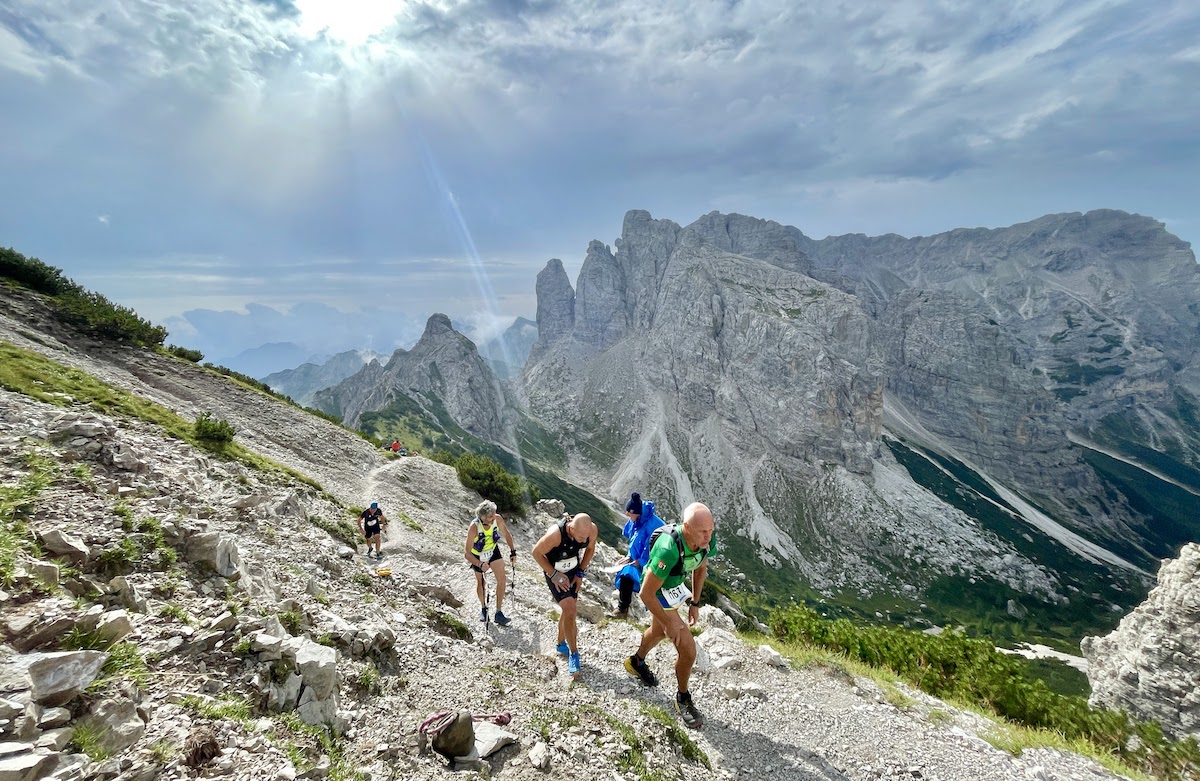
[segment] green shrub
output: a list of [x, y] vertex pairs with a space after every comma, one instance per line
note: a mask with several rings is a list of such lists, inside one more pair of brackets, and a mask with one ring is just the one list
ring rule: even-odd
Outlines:
[[249, 702], [244, 698], [231, 695], [218, 698], [214, 700], [190, 695], [182, 698], [180, 705], [186, 710], [201, 717], [213, 720], [230, 719], [244, 724], [248, 724], [253, 711]]
[[194, 622], [186, 610], [179, 605], [174, 603], [169, 603], [160, 608], [159, 615], [171, 618], [182, 624], [190, 625]]
[[124, 532], [133, 532], [135, 528], [135, 522], [132, 509], [129, 505], [122, 501], [118, 501], [113, 508], [113, 513], [121, 519], [121, 527]]
[[106, 548], [97, 556], [97, 563], [101, 571], [110, 577], [125, 574], [133, 569], [142, 552], [139, 545], [130, 537], [126, 537], [114, 546]]
[[165, 766], [171, 763], [179, 754], [178, 749], [165, 739], [160, 739], [153, 744], [150, 751], [151, 757], [157, 766]]
[[[447, 465], [454, 466], [456, 462], [456, 456], [448, 450], [439, 448], [431, 453], [428, 457], [433, 461]], [[426, 446], [431, 448], [431, 444]]]
[[235, 380], [259, 391], [275, 397], [291, 401], [290, 398], [277, 393], [267, 384], [250, 376], [227, 367], [206, 362], [203, 366], [217, 373]]
[[293, 636], [298, 636], [301, 632], [303, 617], [299, 611], [292, 610], [278, 613], [278, 617], [282, 626], [286, 630]]
[[526, 505], [536, 502], [539, 497], [536, 490], [529, 483], [506, 471], [500, 463], [488, 457], [464, 452], [454, 463], [461, 483], [466, 487], [476, 491], [484, 498], [495, 502], [500, 511], [521, 513]]
[[101, 294], [81, 289], [61, 294], [51, 301], [57, 318], [87, 334], [110, 341], [127, 342], [153, 347], [161, 345], [168, 332], [163, 326], [156, 326], [138, 316], [132, 309], [113, 303]]
[[354, 681], [360, 689], [367, 693], [373, 693], [378, 689], [380, 682], [380, 677], [378, 671], [373, 663], [368, 661]]
[[1164, 779], [1182, 779], [1187, 768], [1200, 765], [1200, 750], [1194, 740], [1173, 742], [1165, 738], [1158, 724], [1133, 722], [1125, 713], [1091, 708], [1084, 697], [1060, 695], [1050, 691], [1042, 680], [1023, 678], [1021, 660], [998, 652], [990, 641], [970, 639], [958, 632], [950, 631], [934, 636], [893, 627], [857, 626], [844, 619], [828, 621], [809, 608], [800, 606], [774, 612], [769, 620], [773, 633], [782, 639], [834, 650], [874, 667], [888, 668], [929, 694], [942, 698], [956, 698], [984, 705], [1006, 719], [1033, 728], [1059, 733], [1066, 739], [1082, 739]]
[[60, 269], [49, 265], [36, 258], [29, 258], [10, 248], [0, 248], [0, 277], [9, 279], [38, 292], [53, 296], [80, 289], [77, 285], [65, 276]]
[[[344, 543], [351, 547], [356, 547], [361, 538], [354, 522], [345, 518], [336, 520], [327, 519], [311, 514], [308, 518], [309, 522], [328, 533], [331, 537]], [[356, 519], [359, 513], [353, 513]]]
[[203, 360], [204, 356], [201, 351], [187, 348], [175, 345], [171, 345], [166, 348], [168, 353], [180, 358], [194, 363], [198, 363]]
[[232, 442], [236, 433], [236, 429], [226, 421], [212, 417], [209, 412], [203, 412], [198, 416], [193, 425], [193, 432], [195, 437], [202, 442], [220, 444]]
[[304, 410], [310, 413], [337, 425], [340, 427], [344, 427], [344, 422], [339, 416], [311, 407], [303, 407]]

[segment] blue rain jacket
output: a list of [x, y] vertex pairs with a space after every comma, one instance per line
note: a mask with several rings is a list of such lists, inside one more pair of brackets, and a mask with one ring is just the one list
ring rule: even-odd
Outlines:
[[630, 540], [628, 555], [632, 561], [615, 574], [614, 587], [619, 588], [621, 578], [628, 577], [634, 582], [634, 592], [640, 590], [642, 568], [647, 564], [650, 552], [649, 540], [654, 530], [664, 525], [664, 521], [656, 516], [654, 502], [643, 501], [642, 512], [635, 520], [627, 521], [623, 531], [624, 536]]

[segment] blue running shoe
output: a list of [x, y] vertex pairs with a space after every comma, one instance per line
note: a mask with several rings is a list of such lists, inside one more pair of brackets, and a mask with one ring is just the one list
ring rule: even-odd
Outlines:
[[568, 670], [569, 674], [576, 677], [580, 674], [581, 666], [580, 654], [577, 652], [569, 653]]
[[505, 626], [511, 622], [511, 620], [503, 614], [501, 610], [497, 609], [494, 615], [494, 619], [495, 623], [499, 626]]
[[569, 649], [568, 645], [564, 640], [559, 643], [556, 648], [557, 653], [561, 655], [565, 656], [569, 655]]

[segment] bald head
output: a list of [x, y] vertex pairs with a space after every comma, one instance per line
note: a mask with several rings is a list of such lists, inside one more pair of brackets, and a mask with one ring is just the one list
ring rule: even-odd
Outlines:
[[699, 502], [694, 502], [685, 508], [683, 514], [683, 535], [688, 547], [694, 550], [708, 547], [714, 529], [715, 523], [711, 510], [704, 504]]
[[597, 529], [596, 525], [588, 514], [584, 513], [579, 513], [574, 516], [568, 524], [568, 532], [572, 538], [578, 542], [582, 542], [591, 538], [596, 534]]

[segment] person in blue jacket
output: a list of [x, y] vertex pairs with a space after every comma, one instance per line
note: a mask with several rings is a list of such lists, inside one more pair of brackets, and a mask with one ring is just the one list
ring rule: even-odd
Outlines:
[[642, 500], [638, 492], [633, 492], [625, 508], [625, 513], [628, 519], [623, 531], [624, 536], [630, 540], [628, 551], [629, 562], [615, 575], [614, 584], [619, 593], [617, 609], [608, 615], [613, 618], [623, 619], [628, 617], [633, 594], [640, 590], [642, 571], [648, 560], [650, 551], [649, 540], [654, 530], [664, 525], [664, 521], [655, 515], [654, 502]]

